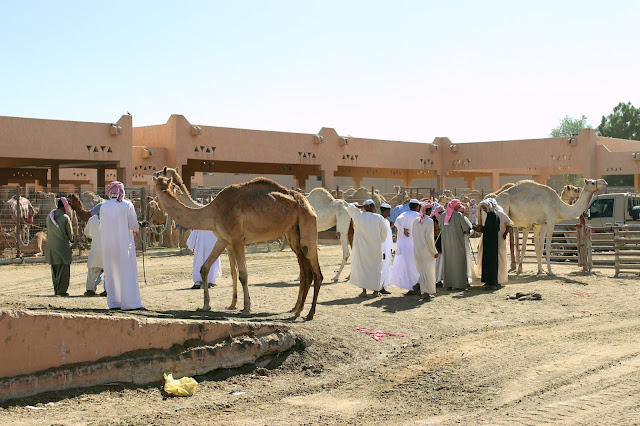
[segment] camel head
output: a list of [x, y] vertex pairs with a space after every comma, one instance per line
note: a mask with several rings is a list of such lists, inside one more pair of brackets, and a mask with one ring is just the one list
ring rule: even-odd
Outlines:
[[181, 177], [177, 171], [176, 169], [170, 168], [165, 166], [162, 170], [157, 171], [152, 175], [155, 177], [165, 177], [169, 178], [169, 177], [173, 179], [173, 184], [177, 185], [178, 186], [182, 186], [184, 183]]
[[585, 177], [584, 182], [583, 190], [592, 193], [594, 193], [599, 190], [606, 187], [608, 185], [606, 181], [603, 179], [586, 179]]
[[577, 199], [579, 199], [581, 191], [581, 188], [577, 187], [573, 185], [565, 185], [562, 191], [561, 195], [561, 199], [568, 204], [574, 204]]
[[175, 194], [173, 188], [173, 177], [166, 177], [162, 175], [157, 176], [153, 175], [152, 179], [155, 183], [157, 192], [166, 192], [175, 198]]
[[81, 201], [78, 196], [74, 193], [68, 195], [67, 198], [71, 206], [77, 205], [81, 206], [82, 205]]

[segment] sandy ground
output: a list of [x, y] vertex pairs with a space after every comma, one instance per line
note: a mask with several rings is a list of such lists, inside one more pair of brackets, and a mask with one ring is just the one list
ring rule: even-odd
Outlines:
[[[0, 423], [23, 424], [438, 424], [640, 424], [640, 294], [638, 276], [628, 275], [614, 280], [610, 269], [583, 276], [574, 265], [553, 264], [557, 277], [534, 276], [535, 265], [526, 265], [524, 275], [510, 277], [509, 285], [493, 293], [474, 288], [463, 292], [440, 291], [432, 302], [424, 303], [398, 289], [381, 298], [358, 299], [359, 289], [343, 281], [349, 271], [348, 265], [339, 284], [327, 282], [322, 288], [314, 321], [293, 320], [290, 313], [297, 295], [297, 263], [289, 249], [282, 252], [248, 254], [248, 264], [253, 313], [247, 317], [224, 310], [232, 297], [228, 261], [224, 259], [225, 274], [212, 293], [212, 313], [194, 312], [202, 303], [202, 292], [187, 289], [191, 286], [191, 256], [175, 257], [170, 249], [146, 254], [146, 285], [140, 284], [143, 301], [149, 311], [131, 314], [107, 312], [105, 298], [83, 298], [86, 264], [81, 261], [72, 264], [71, 298], [53, 298], [47, 264], [0, 266], [1, 289], [0, 308], [175, 318], [210, 319], [238, 318], [286, 323], [305, 339], [308, 346], [275, 359], [264, 368], [254, 365], [231, 371], [221, 371], [198, 377], [198, 392], [191, 398], [162, 398], [160, 382], [141, 387], [114, 385], [43, 395], [3, 405], [0, 409]], [[329, 281], [340, 261], [340, 246], [322, 245], [320, 255], [324, 276]], [[380, 342], [355, 331], [357, 326], [407, 334], [411, 337], [387, 337]], [[539, 301], [516, 301], [505, 298], [518, 291], [538, 291], [544, 298]], [[137, 261], [142, 282], [141, 259]]]

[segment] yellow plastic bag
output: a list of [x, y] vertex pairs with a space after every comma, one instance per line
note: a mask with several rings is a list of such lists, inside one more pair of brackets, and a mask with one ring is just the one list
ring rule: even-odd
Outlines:
[[183, 377], [179, 380], [175, 380], [172, 375], [172, 373], [164, 373], [165, 384], [164, 387], [165, 392], [178, 396], [190, 396], [194, 394], [196, 390], [197, 386], [197, 382], [193, 378], [187, 377]]

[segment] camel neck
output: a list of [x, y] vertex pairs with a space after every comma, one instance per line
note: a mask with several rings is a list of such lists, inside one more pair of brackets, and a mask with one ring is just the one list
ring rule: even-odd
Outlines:
[[[163, 210], [178, 224], [189, 229], [202, 229], [203, 217], [203, 210], [206, 206], [201, 206], [191, 207], [186, 205], [172, 194], [166, 191], [158, 192], [158, 200]], [[211, 221], [212, 216], [214, 213], [212, 209], [207, 209], [207, 222], [212, 223], [216, 220]]]
[[559, 219], [563, 220], [568, 219], [574, 219], [580, 216], [585, 211], [589, 204], [594, 193], [583, 189], [580, 198], [572, 205], [566, 204], [560, 200], [563, 205], [559, 215]]

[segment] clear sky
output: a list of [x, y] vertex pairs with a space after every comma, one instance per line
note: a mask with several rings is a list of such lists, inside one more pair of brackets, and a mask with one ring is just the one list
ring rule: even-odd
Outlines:
[[640, 2], [636, 1], [421, 1], [334, 0], [240, 1], [0, 1], [0, 115], [80, 121], [113, 122], [129, 110], [135, 126], [165, 123], [171, 114], [182, 114], [193, 124], [316, 134], [322, 127], [334, 127], [340, 135], [430, 143], [436, 136], [448, 136], [455, 142], [537, 138], [546, 137], [565, 115], [578, 118], [584, 113], [593, 127], [621, 101], [640, 106]]

